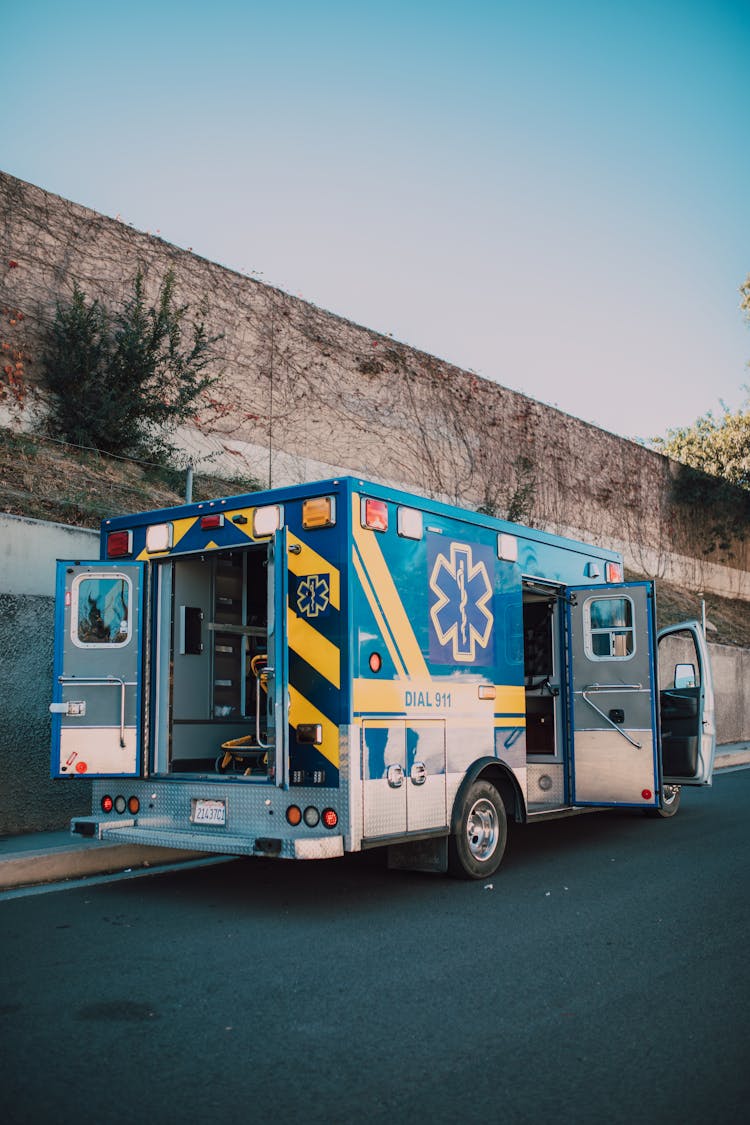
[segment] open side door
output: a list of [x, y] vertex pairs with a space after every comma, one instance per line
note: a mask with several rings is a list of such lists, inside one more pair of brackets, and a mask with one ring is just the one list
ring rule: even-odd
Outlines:
[[286, 526], [276, 531], [269, 546], [268, 563], [268, 626], [267, 707], [269, 775], [278, 787], [288, 788], [289, 738], [289, 688], [287, 626], [288, 600], [288, 547]]
[[653, 583], [647, 582], [568, 588], [568, 665], [571, 766], [571, 800], [574, 805], [614, 805], [657, 807], [659, 800], [659, 769], [656, 709], [655, 640]]
[[678, 785], [711, 785], [716, 739], [714, 691], [708, 647], [699, 621], [687, 621], [660, 631], [658, 636], [660, 716], [663, 780], [668, 783]]
[[103, 562], [80, 563], [58, 562], [55, 617], [55, 676], [52, 705], [52, 777], [138, 776], [141, 772], [142, 680], [144, 638], [146, 625], [144, 610], [144, 563]]

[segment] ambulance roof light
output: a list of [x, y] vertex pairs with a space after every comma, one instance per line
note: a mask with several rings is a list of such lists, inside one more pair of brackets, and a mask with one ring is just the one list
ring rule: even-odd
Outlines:
[[416, 540], [421, 540], [423, 536], [423, 516], [420, 510], [403, 506], [399, 506], [397, 510], [397, 530], [399, 536]]
[[513, 535], [505, 533], [498, 533], [497, 552], [498, 558], [504, 561], [517, 562], [518, 558], [518, 539]]
[[361, 513], [361, 522], [362, 526], [368, 529], [381, 532], [387, 531], [388, 525], [388, 506], [386, 501], [369, 498], [362, 498]]
[[252, 532], [254, 538], [271, 537], [282, 525], [282, 508], [278, 505], [269, 505], [254, 509], [252, 515]]
[[336, 521], [335, 496], [328, 496], [310, 498], [303, 501], [302, 508], [302, 525], [305, 530], [324, 528], [334, 526]]
[[614, 562], [608, 562], [605, 566], [605, 579], [607, 583], [621, 583], [624, 578], [623, 568], [622, 564]]
[[133, 534], [132, 530], [125, 530], [121, 531], [112, 531], [107, 534], [106, 547], [106, 554], [108, 559], [115, 558], [122, 558], [132, 554], [133, 544]]
[[173, 544], [173, 527], [172, 523], [152, 525], [146, 529], [146, 550], [148, 554], [161, 553], [170, 550]]

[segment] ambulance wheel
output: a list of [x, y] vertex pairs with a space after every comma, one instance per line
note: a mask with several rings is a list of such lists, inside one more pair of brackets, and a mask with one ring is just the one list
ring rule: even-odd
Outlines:
[[665, 818], [669, 818], [675, 815], [679, 809], [681, 797], [681, 786], [665, 784], [663, 788], [661, 801], [659, 807], [649, 811], [649, 815], [653, 817]]
[[449, 838], [449, 873], [455, 877], [467, 879], [481, 879], [491, 876], [498, 868], [503, 856], [507, 839], [507, 819], [502, 799], [495, 786], [486, 781], [478, 780], [471, 785], [462, 800], [456, 833]]

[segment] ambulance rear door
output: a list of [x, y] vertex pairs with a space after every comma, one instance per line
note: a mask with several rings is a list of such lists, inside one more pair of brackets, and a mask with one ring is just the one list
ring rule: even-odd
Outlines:
[[659, 764], [656, 707], [655, 632], [653, 583], [643, 582], [568, 588], [568, 665], [572, 804], [579, 805], [615, 805], [657, 807], [659, 798]]
[[141, 740], [142, 716], [141, 690], [146, 623], [144, 612], [144, 563], [107, 561], [81, 563], [57, 562], [54, 681], [52, 711], [52, 777], [139, 776], [142, 767]]

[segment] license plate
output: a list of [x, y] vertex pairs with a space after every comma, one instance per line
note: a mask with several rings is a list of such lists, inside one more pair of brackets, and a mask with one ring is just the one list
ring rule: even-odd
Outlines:
[[191, 803], [191, 822], [197, 824], [226, 825], [226, 804], [225, 800], [205, 799], [193, 799]]

